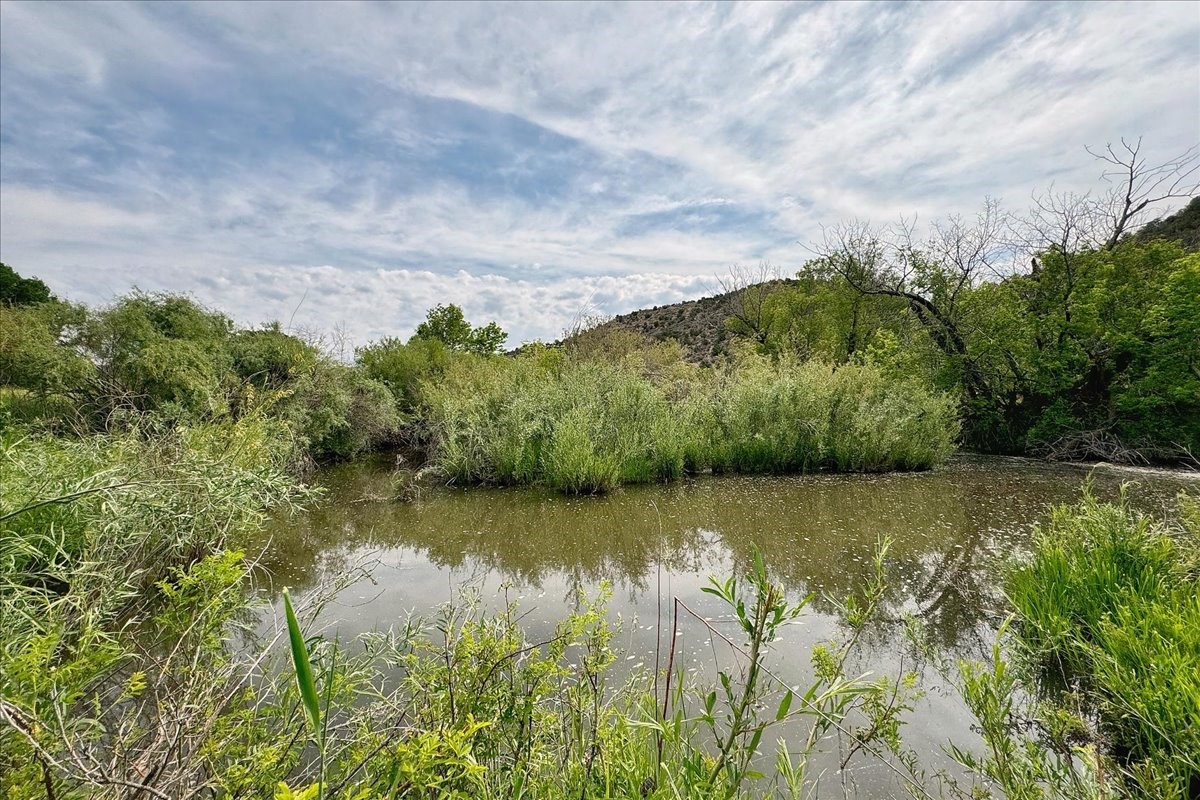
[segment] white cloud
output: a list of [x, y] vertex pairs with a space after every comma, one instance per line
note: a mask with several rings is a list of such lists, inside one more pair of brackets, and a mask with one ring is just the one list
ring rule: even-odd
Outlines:
[[[732, 262], [770, 259], [791, 268], [806, 256], [793, 242], [844, 216], [884, 218], [971, 211], [987, 193], [1019, 205], [1036, 185], [1085, 188], [1097, 175], [1082, 146], [1142, 133], [1155, 152], [1168, 156], [1200, 141], [1200, 17], [1194, 4], [625, 4], [311, 4], [77, 5], [7, 2], [1, 6], [0, 245], [5, 261], [80, 299], [98, 301], [131, 285], [192, 291], [248, 320], [288, 315], [309, 288], [298, 317], [323, 328], [344, 321], [356, 339], [407, 331], [430, 304], [456, 300], [481, 319], [496, 316], [520, 338], [555, 336], [575, 312], [578, 297], [604, 296], [612, 313], [692, 292]], [[706, 204], [728, 210], [731, 222], [697, 230], [670, 221]], [[658, 214], [660, 224], [630, 230], [629, 220]]]

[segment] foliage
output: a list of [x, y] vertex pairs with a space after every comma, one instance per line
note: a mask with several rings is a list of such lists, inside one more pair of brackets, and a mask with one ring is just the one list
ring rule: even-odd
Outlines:
[[420, 389], [423, 384], [436, 381], [449, 367], [455, 353], [439, 339], [414, 337], [405, 344], [398, 339], [389, 337], [356, 350], [356, 361], [369, 378], [380, 382], [390, 390], [401, 413], [410, 416], [417, 410], [420, 402]]
[[87, 314], [84, 309], [58, 302], [18, 307], [0, 306], [0, 384], [32, 392], [42, 398], [76, 392], [93, 381], [96, 374], [96, 367], [85, 355], [67, 345]]
[[281, 415], [296, 433], [305, 449], [319, 460], [349, 459], [376, 448], [399, 430], [400, 421], [392, 395], [384, 385], [367, 377], [359, 370], [339, 364], [322, 363], [301, 376], [291, 387], [289, 397], [281, 403]]
[[23, 278], [11, 267], [0, 262], [0, 306], [17, 306], [34, 305], [49, 302], [52, 296], [46, 284], [36, 277]]
[[553, 351], [533, 351], [503, 362], [460, 361], [425, 391], [435, 462], [453, 479], [471, 483], [542, 483], [569, 493], [601, 493], [619, 484], [671, 480], [688, 471], [790, 472], [811, 470], [866, 471], [927, 468], [944, 460], [952, 450], [957, 425], [951, 401], [908, 382], [887, 383], [878, 369], [864, 364], [835, 369], [818, 363], [771, 362], [750, 357], [707, 382], [662, 376], [666, 383], [645, 376], [644, 361], [576, 361]]
[[[0, 436], [0, 627], [5, 631], [0, 650], [0, 792], [13, 798], [60, 780], [70, 785], [88, 781], [117, 790], [105, 765], [130, 761], [134, 752], [146, 763], [162, 758], [161, 786], [168, 787], [178, 774], [176, 762], [205, 745], [204, 721], [231, 686], [226, 638], [245, 605], [242, 554], [225, 548], [235, 534], [261, 523], [270, 508], [292, 504], [304, 495], [283, 469], [290, 455], [279, 451], [277, 429], [264, 418], [247, 418], [234, 423], [67, 439], [10, 430]], [[53, 765], [75, 760], [72, 770], [58, 775]]]
[[872, 471], [928, 468], [944, 461], [953, 449], [958, 426], [952, 401], [908, 381], [887, 381], [878, 368], [864, 364], [836, 368], [817, 362], [748, 360], [718, 379], [710, 403], [700, 413], [703, 436], [700, 461], [719, 471], [780, 473], [824, 469], [839, 471]]
[[983, 784], [967, 792], [955, 783], [956, 794], [973, 798], [992, 797], [992, 786], [1000, 791], [1000, 796], [1012, 800], [1097, 800], [1108, 796], [1094, 747], [1087, 747], [1065, 740], [1043, 740], [1030, 734], [1022, 721], [1030, 717], [1045, 724], [1051, 720], [1045, 716], [1039, 718], [1022, 710], [1018, 704], [1021, 688], [1017, 672], [1005, 657], [998, 638], [992, 649], [990, 662], [964, 661], [959, 664], [962, 697], [978, 721], [986, 750], [981, 754], [953, 743], [948, 748], [951, 755]]
[[1008, 588], [1018, 614], [1019, 641], [1035, 662], [1065, 684], [1082, 684], [1087, 701], [1097, 712], [1101, 737], [1119, 768], [1120, 782], [1134, 795], [1148, 797], [1191, 797], [1200, 783], [1200, 530], [1196, 523], [1196, 500], [1182, 497], [1181, 525], [1174, 529], [1130, 509], [1124, 497], [1119, 504], [1104, 504], [1087, 494], [1077, 506], [1056, 508], [1049, 523], [1038, 531], [1033, 560], [1013, 575]]
[[226, 316], [204, 308], [183, 295], [134, 293], [95, 312], [55, 301], [22, 307], [0, 307], [0, 381], [5, 418], [84, 430], [233, 420], [265, 413], [288, 424], [279, 434], [302, 445], [308, 458], [345, 459], [379, 447], [393, 439], [401, 421], [387, 389], [361, 369], [338, 364], [307, 343], [283, 331], [277, 322], [257, 329], [237, 329]]
[[278, 390], [317, 367], [321, 359], [318, 350], [309, 344], [284, 332], [277, 322], [257, 329], [235, 331], [229, 338], [228, 345], [234, 374], [240, 379], [262, 390]]
[[571, 363], [559, 351], [534, 349], [514, 358], [502, 361], [478, 359], [457, 361], [437, 383], [426, 387], [425, 400], [436, 462], [451, 478], [465, 482], [514, 483], [544, 483], [570, 493], [591, 493], [609, 490], [620, 483], [671, 479], [684, 470], [684, 431], [664, 392], [632, 371], [597, 362]]
[[473, 353], [479, 355], [492, 355], [500, 352], [508, 335], [494, 322], [490, 322], [483, 326], [473, 328], [465, 319], [462, 309], [455, 304], [437, 306], [428, 312], [426, 320], [419, 324], [414, 338], [438, 340], [452, 351]]

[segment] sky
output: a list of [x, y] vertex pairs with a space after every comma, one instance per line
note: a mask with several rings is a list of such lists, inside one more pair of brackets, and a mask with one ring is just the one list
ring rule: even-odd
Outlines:
[[2, 1], [0, 5], [0, 260], [72, 300], [101, 305], [132, 289], [187, 292], [247, 325], [277, 319], [297, 330], [342, 332], [351, 346], [389, 335], [406, 337], [435, 303], [457, 302], [474, 323], [495, 319], [519, 341], [558, 338], [577, 315], [614, 314], [711, 294], [732, 265], [771, 264], [785, 274], [801, 267], [821, 226], [849, 218], [890, 221], [902, 214], [928, 219], [975, 210], [990, 195], [1019, 210], [1038, 187], [1088, 191], [1101, 171], [1083, 147], [1141, 135], [1150, 156], [1172, 157], [1200, 141], [1200, 3], [685, 4], [80, 3]]

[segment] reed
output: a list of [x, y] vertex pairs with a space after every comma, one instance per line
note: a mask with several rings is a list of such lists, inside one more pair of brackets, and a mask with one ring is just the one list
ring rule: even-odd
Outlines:
[[463, 360], [453, 364], [437, 382], [426, 386], [423, 395], [435, 462], [451, 479], [465, 483], [542, 484], [573, 494], [604, 492], [620, 484], [666, 481], [709, 469], [720, 472], [782, 473], [820, 470], [861, 472], [928, 468], [943, 462], [953, 451], [958, 424], [952, 400], [912, 383], [886, 379], [874, 366], [842, 366], [749, 358], [681, 391], [677, 384], [664, 385], [621, 362], [573, 361], [554, 351], [540, 351], [511, 360]]

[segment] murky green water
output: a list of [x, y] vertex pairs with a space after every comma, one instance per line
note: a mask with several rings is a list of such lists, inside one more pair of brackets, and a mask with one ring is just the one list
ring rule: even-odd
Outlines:
[[[714, 598], [699, 591], [709, 576], [747, 567], [755, 543], [763, 550], [772, 576], [797, 595], [816, 593], [812, 606], [775, 646], [772, 659], [785, 680], [801, 682], [811, 675], [807, 658], [811, 646], [843, 632], [831, 597], [842, 597], [858, 588], [869, 573], [873, 551], [881, 536], [895, 539], [887, 563], [889, 590], [882, 619], [870, 630], [850, 670], [895, 673], [917, 668], [926, 694], [909, 718], [905, 738], [932, 769], [949, 765], [941, 749], [948, 738], [973, 742], [968, 715], [936, 669], [918, 659], [905, 638], [900, 620], [909, 613], [921, 620], [944, 658], [983, 656], [990, 645], [1000, 606], [998, 573], [1005, 560], [1024, 551], [1032, 528], [1051, 505], [1076, 499], [1089, 470], [1018, 459], [963, 457], [934, 472], [864, 476], [706, 477], [666, 486], [630, 487], [606, 497], [568, 499], [546, 491], [510, 489], [438, 489], [425, 491], [416, 503], [395, 503], [388, 469], [359, 465], [330, 469], [319, 477], [329, 494], [314, 511], [273, 525], [264, 562], [274, 585], [303, 590], [344, 571], [366, 566], [371, 578], [357, 581], [328, 608], [323, 622], [342, 639], [403, 621], [409, 612], [424, 613], [466, 591], [478, 592], [484, 603], [499, 607], [506, 597], [521, 603], [530, 637], [543, 636], [573, 605], [578, 588], [593, 593], [602, 580], [612, 585], [611, 613], [620, 622], [628, 666], [653, 666], [657, 634], [665, 652], [671, 596], [721, 623], [723, 611]], [[1114, 497], [1122, 481], [1137, 481], [1130, 490], [1136, 504], [1158, 513], [1170, 508], [1180, 488], [1200, 489], [1194, 478], [1164, 473], [1130, 473], [1100, 468], [1091, 472], [1096, 493]], [[855, 796], [883, 798], [899, 791], [892, 776], [870, 758], [859, 758], [843, 773], [837, 773], [839, 742], [830, 741], [823, 782]], [[697, 623], [683, 623], [677, 662], [704, 674], [730, 659]]]

